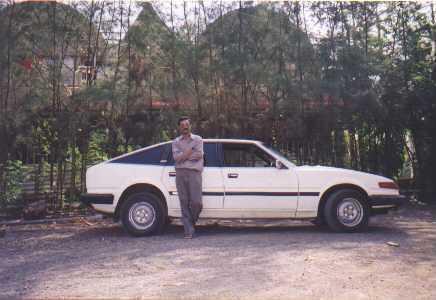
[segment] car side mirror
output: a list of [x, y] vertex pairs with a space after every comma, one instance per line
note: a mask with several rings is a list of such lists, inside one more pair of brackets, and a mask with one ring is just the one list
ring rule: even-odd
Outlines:
[[278, 169], [284, 169], [286, 168], [284, 164], [279, 160], [276, 160], [275, 163], [275, 167]]

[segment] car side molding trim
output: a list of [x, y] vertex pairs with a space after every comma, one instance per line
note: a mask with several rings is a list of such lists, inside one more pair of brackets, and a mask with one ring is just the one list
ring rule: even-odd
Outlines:
[[[226, 192], [203, 192], [202, 195], [205, 196], [259, 196], [319, 196], [319, 192], [235, 192], [230, 191]], [[177, 191], [170, 191], [169, 194], [172, 195], [177, 195]]]

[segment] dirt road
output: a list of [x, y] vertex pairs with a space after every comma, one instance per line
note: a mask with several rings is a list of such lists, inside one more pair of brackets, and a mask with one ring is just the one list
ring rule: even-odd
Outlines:
[[[133, 238], [125, 234], [121, 227], [105, 220], [91, 226], [86, 224], [17, 226], [8, 228], [5, 237], [0, 238], [0, 298], [122, 298], [148, 299], [152, 298], [223, 299], [436, 299], [436, 217], [434, 211], [408, 208], [386, 216], [373, 218], [369, 232], [353, 234], [337, 234], [322, 230], [306, 222], [221, 222], [217, 225], [203, 222], [199, 229], [199, 237], [192, 240], [182, 240], [182, 227], [172, 224], [164, 235], [147, 238]], [[386, 245], [390, 241], [398, 243], [399, 247]]]

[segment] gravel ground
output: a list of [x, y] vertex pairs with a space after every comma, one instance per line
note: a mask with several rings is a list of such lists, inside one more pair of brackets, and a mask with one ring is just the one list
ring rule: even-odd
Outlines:
[[[436, 218], [435, 209], [406, 208], [385, 216], [378, 216], [372, 219], [370, 230], [366, 233], [346, 234], [330, 233], [305, 222], [290, 221], [271, 222], [203, 221], [198, 230], [198, 238], [191, 240], [182, 240], [182, 227], [176, 224], [170, 226], [164, 235], [145, 238], [133, 238], [127, 235], [119, 225], [103, 220], [91, 225], [82, 222], [73, 224], [15, 226], [7, 228], [5, 237], [0, 238], [0, 298], [52, 299], [65, 298], [95, 299], [100, 298], [171, 299], [175, 298], [202, 299], [436, 299]], [[387, 245], [389, 241], [399, 243], [398, 247]]]

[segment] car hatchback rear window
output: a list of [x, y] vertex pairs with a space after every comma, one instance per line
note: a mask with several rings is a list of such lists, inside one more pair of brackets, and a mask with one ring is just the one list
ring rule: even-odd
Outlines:
[[153, 164], [159, 165], [161, 164], [161, 160], [162, 154], [164, 147], [164, 145], [156, 147], [155, 147], [125, 156], [111, 161], [111, 163], [115, 163], [136, 164]]

